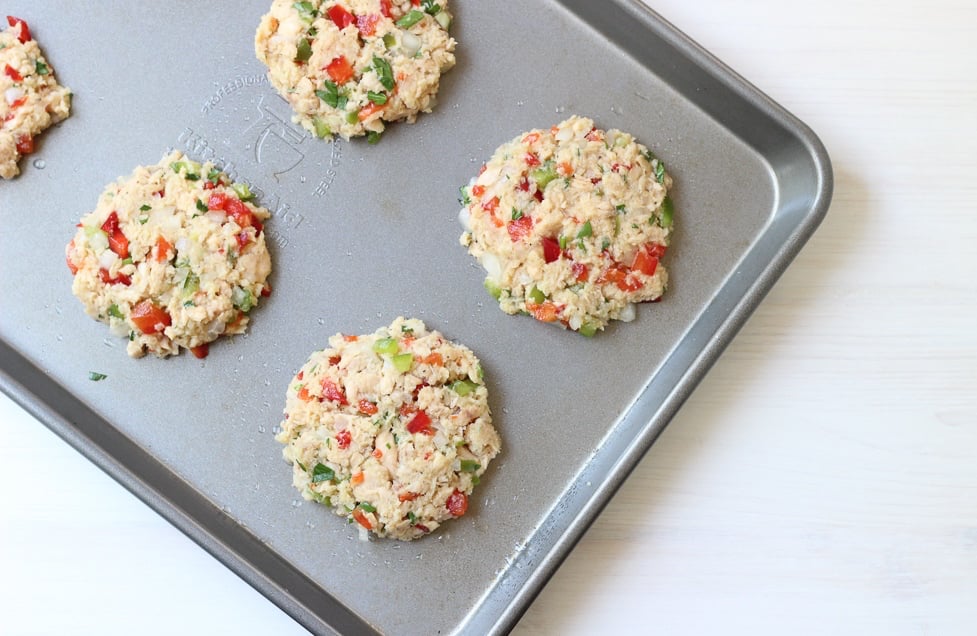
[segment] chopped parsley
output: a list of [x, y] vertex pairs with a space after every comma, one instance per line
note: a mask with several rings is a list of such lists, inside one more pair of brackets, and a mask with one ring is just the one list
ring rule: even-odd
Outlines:
[[393, 90], [395, 83], [391, 66], [388, 61], [375, 55], [373, 58], [373, 69], [378, 76], [380, 82], [387, 90]]
[[459, 202], [463, 205], [467, 206], [471, 204], [471, 199], [468, 193], [467, 186], [462, 186], [459, 188], [461, 196]]
[[195, 202], [196, 208], [200, 211], [205, 213], [208, 212], [208, 206], [201, 201], [202, 200], [197, 199]]
[[89, 374], [89, 380], [96, 382], [101, 381], [107, 378], [107, 375], [99, 372], [91, 371]]
[[151, 210], [151, 206], [147, 204], [143, 204], [140, 208], [139, 207], [140, 211], [147, 211]]
[[521, 219], [523, 216], [523, 212], [513, 207], [512, 209], [512, 213], [511, 218], [513, 221]]
[[372, 145], [376, 145], [380, 141], [381, 137], [381, 133], [373, 130], [367, 132], [367, 140], [368, 144]]
[[421, 5], [423, 11], [433, 16], [437, 14], [441, 11], [441, 7], [432, 0], [422, 0]]
[[298, 43], [296, 55], [294, 61], [298, 63], [306, 63], [311, 58], [312, 52], [311, 43], [309, 39], [302, 38]]
[[348, 100], [345, 90], [340, 90], [338, 86], [331, 80], [324, 80], [323, 89], [316, 91], [316, 95], [328, 105], [334, 108], [342, 110], [346, 107]]
[[50, 71], [46, 63], [40, 60], [35, 60], [35, 72], [39, 75], [48, 75]]
[[312, 477], [312, 483], [320, 483], [324, 481], [335, 481], [335, 473], [333, 469], [321, 463], [317, 463], [313, 470]]
[[111, 304], [107, 311], [108, 315], [112, 317], [120, 319], [124, 319], [124, 316], [119, 308], [117, 304]]
[[461, 465], [460, 467], [462, 472], [467, 472], [472, 473], [478, 470], [481, 466], [477, 461], [473, 460], [461, 460]]
[[590, 221], [587, 221], [581, 228], [578, 232], [576, 238], [580, 239], [592, 236], [593, 234], [592, 226]]
[[368, 91], [367, 96], [370, 101], [377, 105], [383, 105], [387, 103], [388, 99], [387, 95], [384, 93], [380, 93], [372, 91]]
[[424, 12], [415, 9], [412, 10], [395, 23], [397, 27], [404, 28], [409, 28], [415, 25], [424, 18]]
[[292, 5], [298, 12], [302, 20], [311, 23], [318, 14], [318, 12], [313, 6], [311, 2], [305, 1], [300, 2], [296, 2]]
[[360, 502], [358, 505], [359, 508], [365, 512], [371, 513], [376, 512], [376, 508], [372, 505], [366, 502]]

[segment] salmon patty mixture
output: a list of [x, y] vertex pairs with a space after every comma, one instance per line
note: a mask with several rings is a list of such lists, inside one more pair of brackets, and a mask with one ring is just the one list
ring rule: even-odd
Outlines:
[[252, 193], [246, 184], [234, 183], [211, 163], [199, 164], [174, 151], [152, 166], [137, 168], [129, 177], [118, 180], [103, 192], [94, 211], [81, 218], [77, 233], [66, 249], [67, 264], [74, 277], [72, 289], [89, 315], [110, 325], [112, 332], [128, 339], [127, 351], [131, 357], [141, 357], [148, 352], [164, 357], [179, 353], [182, 346], [198, 357], [206, 357], [209, 343], [222, 335], [243, 334], [249, 320], [249, 313], [271, 289], [266, 282], [272, 267], [261, 222], [271, 217], [269, 211], [252, 203]]
[[413, 122], [419, 112], [430, 112], [435, 105], [441, 74], [453, 67], [455, 42], [448, 33], [451, 17], [445, 0], [309, 0], [301, 2], [275, 0], [268, 14], [263, 17], [255, 37], [256, 56], [269, 67], [269, 81], [295, 110], [295, 121], [320, 138], [340, 135], [344, 138], [368, 135], [371, 142], [377, 141], [387, 122], [402, 120]]
[[305, 499], [317, 501], [376, 535], [408, 541], [431, 533], [445, 521], [466, 514], [472, 489], [500, 449], [500, 438], [493, 425], [479, 359], [467, 347], [447, 340], [437, 331], [428, 331], [421, 320], [398, 318], [389, 326], [363, 336], [337, 334], [329, 339], [329, 348], [312, 354], [288, 386], [282, 430], [275, 439], [284, 444], [283, 457], [293, 465], [293, 483]]
[[67, 118], [70, 112], [71, 92], [56, 81], [53, 68], [44, 57], [26, 22], [16, 17], [7, 16], [8, 27], [0, 33], [0, 93], [4, 96], [0, 100], [0, 178], [11, 179], [20, 173], [18, 162], [21, 157], [34, 151], [35, 137], [49, 127]]
[[458, 217], [465, 229], [460, 241], [487, 271], [485, 286], [507, 314], [526, 313], [543, 322], [554, 323], [591, 337], [613, 320], [631, 321], [635, 316], [635, 303], [659, 301], [666, 288], [669, 276], [660, 261], [669, 244], [673, 226], [673, 205], [667, 193], [672, 183], [663, 162], [626, 132], [597, 129], [591, 119], [575, 116], [549, 129], [530, 131], [501, 146], [470, 184], [461, 188], [463, 207]]

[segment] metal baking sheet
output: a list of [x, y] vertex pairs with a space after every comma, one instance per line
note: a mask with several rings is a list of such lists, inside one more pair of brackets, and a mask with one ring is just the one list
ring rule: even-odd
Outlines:
[[[216, 15], [210, 3], [84, 3], [8, 0], [5, 10], [26, 19], [75, 100], [72, 118], [42, 136], [18, 179], [0, 183], [0, 383], [13, 398], [314, 633], [495, 634], [508, 631], [819, 223], [828, 206], [832, 184], [828, 156], [811, 131], [637, 1], [535, 0], [520, 3], [517, 19], [502, 3], [455, 0], [452, 32], [458, 41], [458, 65], [444, 77], [438, 108], [412, 125], [392, 125], [379, 144], [315, 140], [291, 123], [288, 107], [271, 89], [252, 50], [253, 33], [269, 0], [245, 0]], [[469, 346], [481, 357], [492, 392], [491, 405], [505, 446], [474, 495], [469, 513], [423, 541], [360, 541], [340, 517], [298, 498], [274, 437], [290, 376], [333, 332], [369, 332], [400, 315], [414, 316]], [[676, 239], [667, 257], [672, 283], [664, 302], [640, 307], [637, 320], [589, 339], [498, 310], [482, 288], [482, 272], [458, 243], [457, 192], [499, 144], [530, 128], [549, 126], [574, 113], [593, 117], [600, 127], [629, 130], [664, 159], [675, 179]], [[155, 163], [170, 146], [213, 161], [254, 184], [275, 216], [266, 226], [274, 257], [273, 295], [256, 310], [248, 335], [214, 344], [208, 358], [128, 359], [122, 342], [81, 312], [62, 253], [79, 217], [94, 207], [102, 187], [141, 164]], [[108, 375], [103, 382], [88, 381], [92, 369]]]

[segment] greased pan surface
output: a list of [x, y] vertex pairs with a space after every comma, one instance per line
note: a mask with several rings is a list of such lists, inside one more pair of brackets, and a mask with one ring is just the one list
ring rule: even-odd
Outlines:
[[[314, 632], [409, 634], [506, 632], [519, 616], [820, 221], [831, 197], [828, 157], [812, 133], [641, 5], [628, 0], [504, 3], [457, 0], [452, 6], [459, 64], [443, 78], [438, 108], [412, 125], [392, 124], [378, 144], [315, 140], [290, 122], [290, 110], [269, 86], [251, 48], [254, 31], [269, 1], [247, 0], [218, 15], [210, 5], [178, 1], [166, 4], [10, 2], [5, 10], [27, 20], [62, 82], [76, 93], [71, 119], [41, 136], [19, 179], [0, 183], [0, 376], [3, 388], [48, 425]], [[299, 498], [274, 437], [291, 374], [335, 332], [369, 333], [400, 315], [413, 316], [472, 348], [482, 360], [504, 449], [476, 490], [468, 513], [422, 541], [360, 541], [340, 517]], [[501, 143], [533, 127], [548, 127], [573, 113], [630, 132], [665, 161], [675, 180], [676, 238], [666, 258], [672, 282], [663, 302], [640, 307], [635, 323], [615, 325], [592, 339], [499, 311], [481, 286], [482, 271], [458, 243], [457, 191]], [[208, 358], [128, 359], [123, 342], [82, 313], [62, 254], [80, 216], [93, 208], [104, 186], [139, 165], [155, 163], [170, 146], [219, 164], [260, 191], [260, 202], [275, 213], [266, 228], [274, 262], [273, 295], [259, 306], [246, 336], [214, 343]], [[89, 370], [107, 374], [102, 382], [88, 381]]]

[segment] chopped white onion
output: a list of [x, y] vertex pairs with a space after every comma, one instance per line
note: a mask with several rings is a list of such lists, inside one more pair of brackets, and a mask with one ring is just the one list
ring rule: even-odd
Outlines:
[[629, 322], [633, 321], [636, 317], [635, 303], [629, 303], [622, 309], [618, 319], [623, 322]]
[[486, 270], [488, 278], [494, 281], [500, 281], [502, 277], [502, 269], [501, 264], [496, 255], [492, 253], [486, 252], [480, 258], [482, 266]]
[[224, 332], [226, 325], [224, 321], [219, 318], [216, 318], [206, 325], [207, 341], [215, 339]]
[[557, 141], [564, 142], [570, 140], [573, 136], [573, 129], [569, 127], [565, 127], [558, 130], [555, 136]]
[[469, 211], [467, 207], [464, 207], [459, 210], [458, 216], [458, 220], [465, 230], [470, 231], [471, 229], [470, 219], [470, 215]]
[[569, 327], [573, 330], [579, 330], [583, 323], [581, 316], [577, 315], [573, 315], [569, 320]]
[[109, 271], [111, 268], [119, 259], [116, 253], [109, 249], [107, 249], [101, 253], [99, 257], [99, 266]]
[[422, 43], [421, 39], [409, 31], [404, 31], [402, 34], [401, 42], [404, 53], [407, 57], [412, 57], [420, 50]]
[[359, 527], [359, 532], [358, 536], [359, 540], [365, 542], [369, 542], [369, 533], [366, 528], [361, 525]]
[[221, 225], [225, 223], [227, 219], [227, 215], [224, 211], [216, 210], [211, 210], [206, 213], [206, 217], [210, 220], [216, 224]]
[[91, 236], [88, 237], [88, 243], [96, 254], [100, 254], [104, 251], [108, 250], [109, 246], [108, 238], [104, 231], [96, 229], [95, 231], [91, 232]]
[[5, 90], [5, 98], [8, 104], [11, 105], [19, 99], [23, 97], [24, 93], [22, 89], [18, 87], [11, 87]]
[[449, 29], [451, 18], [448, 13], [444, 11], [441, 11], [434, 16], [439, 25], [445, 30]]
[[178, 253], [183, 253], [187, 252], [190, 244], [189, 240], [185, 237], [179, 237], [176, 242], [175, 247]]

